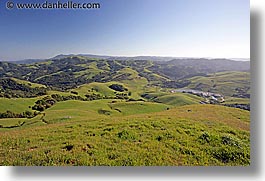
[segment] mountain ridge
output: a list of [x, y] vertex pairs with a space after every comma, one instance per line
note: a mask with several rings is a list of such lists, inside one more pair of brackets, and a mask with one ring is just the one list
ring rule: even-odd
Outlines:
[[63, 58], [79, 56], [82, 57], [99, 59], [110, 60], [143, 60], [162, 61], [170, 61], [176, 59], [188, 60], [192, 59], [196, 60], [203, 59], [214, 60], [219, 59], [223, 59], [237, 61], [250, 61], [250, 59], [248, 58], [221, 58], [193, 57], [184, 57], [164, 56], [115, 56], [105, 55], [87, 54], [60, 54], [50, 58], [36, 59], [33, 58], [20, 60], [11, 61], [13, 60], [5, 61], [1, 61], [0, 59], [0, 62], [7, 62], [19, 64], [28, 64], [46, 61], [49, 60], [61, 59]]
[[99, 59], [75, 56], [65, 58], [48, 60], [41, 62], [37, 62], [30, 64], [18, 64], [7, 62], [0, 62], [0, 75], [2, 78], [7, 77], [12, 77], [45, 85], [55, 87], [61, 89], [70, 89], [83, 84], [94, 82], [105, 82], [114, 81], [131, 80], [131, 74], [138, 74], [136, 76], [147, 80], [150, 85], [161, 87], [180, 88], [187, 86], [190, 82], [188, 79], [195, 76], [207, 76], [214, 73], [226, 71], [250, 71], [250, 62], [228, 60], [224, 59], [208, 60], [210, 59], [176, 59], [169, 61], [136, 60], [117, 60]]

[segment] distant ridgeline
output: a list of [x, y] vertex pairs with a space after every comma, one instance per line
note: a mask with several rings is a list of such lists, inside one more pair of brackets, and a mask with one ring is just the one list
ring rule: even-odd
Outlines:
[[[225, 59], [175, 59], [168, 61], [136, 60], [118, 60], [100, 59], [77, 56], [71, 56], [58, 59], [53, 59], [30, 64], [16, 64], [8, 62], [0, 62], [0, 73], [1, 81], [0, 88], [11, 90], [13, 86], [15, 90], [20, 90], [24, 92], [29, 92], [25, 89], [30, 89], [30, 95], [25, 95], [25, 97], [30, 97], [34, 95], [38, 95], [45, 94], [45, 88], [37, 89], [35, 90], [20, 86], [13, 81], [1, 78], [14, 78], [44, 85], [52, 89], [63, 90], [74, 88], [85, 83], [98, 82], [104, 82], [126, 80], [130, 79], [130, 72], [122, 71], [126, 68], [136, 71], [139, 75], [139, 76], [147, 79], [149, 84], [166, 88], [182, 88], [187, 86], [192, 82], [188, 79], [195, 76], [207, 76], [208, 74], [225, 71], [250, 71], [250, 61], [236, 61]], [[18, 91], [19, 96], [21, 96]]]

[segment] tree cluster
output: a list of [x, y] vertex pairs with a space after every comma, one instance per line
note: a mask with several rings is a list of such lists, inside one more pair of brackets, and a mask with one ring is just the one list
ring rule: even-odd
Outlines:
[[113, 90], [121, 92], [127, 91], [129, 90], [122, 85], [118, 84], [113, 84], [108, 87], [112, 89], [113, 89]]
[[47, 89], [43, 87], [35, 87], [33, 88], [29, 86], [22, 84], [18, 83], [15, 81], [9, 78], [4, 78], [0, 79], [0, 97], [13, 98], [26, 98], [35, 97], [39, 96], [46, 95], [47, 91]]
[[15, 113], [11, 111], [7, 110], [6, 112], [2, 113], [0, 113], [0, 119], [5, 118], [31, 118], [37, 115], [37, 112], [34, 112], [34, 113], [30, 111], [26, 111], [21, 113]]

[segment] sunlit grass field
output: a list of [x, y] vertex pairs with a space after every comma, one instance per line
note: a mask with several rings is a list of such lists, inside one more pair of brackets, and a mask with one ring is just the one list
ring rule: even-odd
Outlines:
[[4, 112], [8, 110], [16, 113], [20, 113], [27, 110], [31, 110], [31, 106], [33, 106], [36, 100], [40, 99], [40, 97], [38, 98], [14, 98], [10, 99], [6, 98], [0, 98], [0, 112]]
[[[250, 165], [250, 135], [249, 131], [250, 127], [249, 112], [243, 110], [221, 106], [213, 105], [190, 105], [167, 109], [163, 105], [147, 103], [143, 106], [150, 106], [150, 110], [154, 110], [154, 113], [144, 113], [143, 109], [139, 109], [143, 103], [139, 102], [126, 104], [126, 102], [108, 103], [109, 99], [91, 102], [69, 101], [58, 103], [51, 108], [45, 111], [44, 115], [40, 115], [34, 118], [37, 123], [0, 132], [0, 165], [71, 165], [132, 166], [164, 165], [168, 166], [191, 165]], [[114, 104], [121, 112], [111, 108], [109, 104]], [[41, 119], [45, 119], [47, 123], [43, 123]], [[97, 110], [107, 110], [102, 112]]]
[[[206, 77], [199, 76], [190, 78], [191, 82], [191, 83], [188, 87], [192, 89], [197, 89], [199, 88], [204, 91], [207, 91], [219, 93], [229, 97], [230, 96], [231, 96], [235, 93], [235, 89], [238, 88], [245, 88], [250, 86], [250, 73], [248, 72], [219, 72], [221, 73], [212, 74]], [[250, 93], [250, 89], [249, 88], [248, 93]]]

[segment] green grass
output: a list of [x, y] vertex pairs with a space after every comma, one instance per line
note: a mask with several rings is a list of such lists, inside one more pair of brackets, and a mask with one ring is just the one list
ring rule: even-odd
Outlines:
[[250, 103], [250, 99], [244, 98], [237, 98], [233, 97], [229, 97], [227, 98], [226, 98], [224, 103], [222, 104], [237, 104], [235, 103], [240, 104], [249, 104]]
[[[141, 114], [145, 113], [156, 112], [166, 110], [169, 106], [162, 104], [157, 103], [139, 102], [126, 102], [122, 100], [115, 99], [113, 100], [109, 99], [106, 100], [82, 101], [71, 100], [62, 102], [58, 102], [53, 106], [42, 113], [38, 116], [34, 118], [30, 119], [24, 119], [22, 120], [26, 122], [25, 126], [29, 126], [29, 125], [33, 126], [45, 123], [45, 124], [49, 124], [54, 123], [81, 120], [89, 120], [92, 118], [100, 118], [104, 119], [109, 116], [114, 117], [126, 115], [137, 114]], [[13, 119], [0, 119], [0, 125], [5, 126], [3, 127], [10, 126], [15, 126], [20, 120], [20, 123], [22, 119]], [[18, 106], [14, 106], [12, 111], [16, 111], [19, 113], [24, 112]], [[22, 100], [20, 105], [22, 105], [30, 111], [31, 109], [26, 106]], [[13, 106], [12, 104], [9, 105]]]
[[[127, 88], [128, 86], [129, 91], [132, 93], [131, 96], [134, 99], [141, 99], [141, 96], [140, 95], [147, 89], [146, 87], [147, 83], [148, 83], [146, 79], [142, 77], [137, 77], [137, 78], [130, 80], [126, 80], [122, 81]], [[148, 89], [150, 89], [149, 87]]]
[[[236, 93], [235, 89], [237, 88], [250, 88], [250, 74], [249, 72], [219, 72], [221, 73], [212, 74], [206, 77], [199, 76], [191, 78], [190, 77], [191, 83], [188, 87], [188, 88], [195, 89], [199, 90], [200, 89], [204, 91], [208, 91], [222, 94], [226, 96], [231, 96], [235, 93]], [[250, 93], [250, 89], [248, 91], [248, 93]]]
[[199, 104], [199, 103], [202, 99], [198, 98], [200, 97], [185, 94], [181, 93], [175, 93], [171, 95], [166, 95], [159, 97], [155, 99], [158, 103], [159, 102], [170, 105], [176, 106], [180, 106], [194, 104]]
[[46, 88], [46, 86], [41, 84], [29, 82], [29, 81], [17, 79], [15, 78], [10, 78], [20, 84], [22, 84], [30, 87], [33, 88], [43, 87]]
[[145, 102], [120, 102], [112, 104], [110, 106], [113, 110], [117, 110], [119, 112], [123, 115], [127, 115], [140, 114], [147, 113], [158, 112], [163, 111], [170, 107], [170, 106], [164, 104]]
[[3, 132], [13, 130], [22, 130], [29, 127], [34, 127], [48, 124], [42, 121], [43, 115], [44, 114], [40, 114], [36, 116], [36, 117], [28, 119], [29, 118], [12, 118], [0, 119], [0, 125], [2, 125], [2, 129], [1, 127], [0, 132]]
[[48, 60], [46, 61], [35, 63], [34, 63], [28, 66], [34, 66], [45, 65], [49, 65], [53, 63], [53, 61], [52, 60]]
[[119, 100], [106, 100], [84, 101], [79, 101], [69, 100], [71, 101], [60, 102], [51, 108], [45, 111], [45, 115], [44, 118], [46, 122], [51, 123], [68, 121], [77, 120], [90, 120], [96, 118], [100, 118], [104, 119], [107, 117], [119, 117], [124, 115], [139, 114], [157, 112], [166, 110], [169, 106], [162, 104], [157, 103], [137, 102], [127, 102]]
[[[222, 106], [206, 105], [188, 105], [165, 111], [153, 113], [111, 117], [112, 116], [96, 117], [87, 113], [83, 118], [70, 121], [31, 127], [0, 132], [0, 165], [53, 165], [57, 166], [64, 165], [131, 166], [166, 165], [164, 166], [193, 165], [213, 166], [221, 165], [250, 165], [250, 159], [249, 112], [237, 109]], [[70, 105], [57, 105], [57, 110], [61, 107], [67, 115], [70, 108], [74, 109], [76, 105], [71, 106]], [[77, 112], [81, 107], [76, 107]]]
[[[177, 166], [181, 165], [202, 166], [228, 166], [250, 165], [250, 112], [244, 110], [218, 105], [203, 105], [199, 104], [202, 98], [188, 94], [167, 92], [168, 88], [163, 90], [159, 87], [151, 86], [170, 79], [154, 73], [147, 68], [155, 64], [150, 61], [149, 65], [135, 66], [143, 71], [150, 81], [143, 77], [139, 76], [139, 73], [131, 68], [123, 68], [110, 75], [106, 74], [105, 80], [114, 80], [109, 82], [100, 83], [96, 82], [82, 85], [67, 92], [53, 91], [48, 91], [48, 94], [75, 95], [72, 91], [83, 97], [87, 94], [99, 94], [110, 98], [92, 101], [82, 101], [72, 100], [61, 102], [57, 102], [51, 107], [40, 113], [35, 117], [30, 119], [24, 118], [16, 118], [0, 119], [0, 165], [49, 165], [62, 166], [66, 165], [111, 166]], [[219, 93], [225, 95], [226, 104], [242, 103], [241, 104], [249, 103], [250, 99], [235, 98], [231, 97], [237, 88], [247, 89], [250, 94], [250, 74], [245, 72], [221, 72], [204, 77], [200, 76], [190, 78], [191, 82], [188, 88]], [[23, 98], [12, 99], [0, 98], [0, 112], [10, 111], [20, 113], [31, 109], [35, 102], [43, 97]], [[106, 61], [92, 59], [88, 61], [82, 61], [76, 65], [87, 69], [74, 73], [75, 77], [83, 76], [88, 79], [102, 72], [109, 73], [111, 65]], [[123, 93], [130, 93], [131, 101], [113, 99], [109, 97], [115, 97], [115, 91], [108, 87], [112, 84], [120, 84], [129, 90]], [[19, 83], [35, 87], [42, 87], [43, 85], [28, 82], [23, 80], [13, 79]], [[139, 100], [144, 93], [149, 93], [144, 101], [133, 101], [132, 99]], [[37, 79], [62, 73], [59, 71], [52, 74], [37, 78]], [[32, 63], [31, 68], [35, 69], [40, 65]], [[38, 64], [51, 64], [52, 60]], [[119, 60], [111, 63], [120, 64]], [[82, 59], [87, 60], [87, 58], [78, 57]]]
[[42, 79], [46, 77], [48, 77], [61, 74], [62, 73], [64, 72], [62, 71], [57, 71], [59, 72], [55, 72], [50, 74], [44, 75], [39, 77], [34, 80], [35, 81]]
[[0, 112], [6, 112], [7, 110], [11, 111], [15, 113], [21, 113], [28, 110], [29, 111], [32, 109], [28, 106], [33, 106], [36, 100], [41, 99], [39, 98], [15, 98], [11, 99], [5, 98], [0, 98]]
[[[103, 83], [95, 82], [87, 84], [82, 85], [75, 89], [72, 90], [78, 92], [78, 96], [79, 95], [83, 97], [87, 94], [94, 94], [92, 93], [103, 95], [101, 96], [106, 96], [115, 97], [115, 93], [116, 91], [108, 87], [113, 84], [119, 84], [128, 89], [128, 91], [123, 92], [125, 93], [129, 93], [130, 91], [131, 95], [130, 98], [137, 99], [141, 99], [141, 97], [140, 95], [147, 90], [143, 87], [146, 87], [147, 83], [147, 80], [144, 78], [137, 76], [139, 77], [134, 78], [130, 80], [123, 80], [119, 82], [114, 81]], [[148, 88], [150, 90], [155, 88]]]
[[194, 104], [199, 104], [200, 101], [203, 100], [203, 99], [197, 96], [188, 94], [180, 93], [174, 93], [161, 92], [157, 93], [148, 93], [147, 99], [160, 103], [161, 103], [173, 106], [180, 106]]
[[141, 99], [141, 96], [140, 96], [145, 90], [148, 83], [147, 79], [143, 77], [139, 76], [138, 72], [130, 68], [123, 68], [117, 72], [117, 76], [124, 74], [129, 74], [128, 79], [122, 80], [119, 81], [124, 84], [124, 86], [128, 88], [131, 93], [131, 95], [130, 97], [134, 99]]
[[[147, 87], [148, 82], [147, 79], [139, 76], [137, 71], [134, 70], [130, 68], [124, 68], [116, 72], [115, 76], [112, 77], [113, 80], [117, 79], [123, 75], [126, 75], [124, 80], [119, 80], [119, 82], [116, 81], [112, 81], [104, 83], [95, 82], [88, 84], [84, 84], [73, 90], [79, 93], [79, 95], [84, 96], [85, 94], [96, 93], [107, 96], [115, 96], [115, 91], [109, 88], [108, 86], [112, 84], [121, 84], [129, 90], [127, 91], [132, 93], [130, 97], [134, 99], [141, 99], [141, 94], [148, 90], [149, 91], [155, 89], [154, 87]], [[89, 69], [87, 70], [76, 73], [76, 76], [84, 75], [88, 75], [88, 78], [92, 78], [94, 75], [99, 73], [101, 71], [105, 71], [100, 69], [99, 70], [96, 66], [97, 62], [92, 62], [94, 63], [89, 64]], [[95, 91], [96, 92], [91, 91], [92, 87]]]
[[126, 73], [130, 74], [130, 77], [128, 78], [134, 78], [138, 76], [139, 76], [137, 71], [136, 71], [132, 69], [127, 67], [128, 68], [124, 68], [118, 71], [118, 73], [122, 74]]
[[[139, 76], [137, 72], [129, 68], [124, 68], [117, 72], [117, 77], [124, 74], [129, 75], [126, 80], [115, 81], [103, 83], [93, 83], [82, 85], [73, 90], [83, 97], [87, 94], [100, 94], [104, 96], [115, 96], [115, 91], [108, 87], [112, 84], [121, 84], [129, 90], [125, 93], [131, 92], [130, 98], [140, 99], [142, 94], [148, 92], [147, 101], [129, 101], [114, 99], [106, 99], [90, 101], [83, 101], [71, 100], [57, 103], [35, 117], [30, 119], [23, 118], [17, 119], [12, 118], [6, 119], [0, 119], [0, 165], [68, 165], [145, 166], [158, 166], [200, 165], [205, 166], [250, 165], [250, 112], [244, 110], [217, 105], [200, 105], [201, 98], [190, 94], [162, 92], [160, 88], [148, 86], [148, 81], [144, 78]], [[237, 72], [223, 72], [207, 77], [196, 77], [189, 79], [193, 82], [188, 86], [195, 89], [199, 85], [205, 91], [210, 90], [226, 95], [226, 104], [233, 103], [249, 103], [249, 99], [229, 97], [235, 92], [234, 88], [249, 86], [249, 74]], [[0, 112], [11, 111], [17, 113], [32, 109], [28, 106], [33, 106], [35, 101], [42, 97], [35, 98], [24, 98], [10, 99], [0, 98]], [[78, 72], [76, 76], [84, 75], [91, 76], [98, 71], [104, 71], [97, 68], [96, 62], [89, 64], [79, 64], [85, 67], [88, 66], [92, 73], [86, 72]], [[48, 94], [74, 95], [70, 92], [48, 91]], [[164, 77], [155, 77], [159, 80]]]
[[93, 62], [92, 62], [88, 64], [80, 64], [78, 65], [86, 68], [88, 69], [81, 71], [79, 71], [74, 73], [75, 75], [75, 77], [77, 77], [81, 76], [86, 75], [87, 80], [88, 79], [90, 79], [94, 76], [100, 73], [101, 72], [103, 72], [103, 70], [97, 68], [97, 62], [95, 61]]
[[[19, 123], [20, 123], [24, 122], [28, 120], [27, 118], [8, 118], [4, 119], [0, 119], [0, 125], [2, 125], [4, 127], [9, 127], [19, 125]], [[4, 129], [7, 130], [9, 129]]]
[[86, 101], [77, 101], [71, 100], [69, 101], [68, 101], [56, 103], [56, 105], [49, 109], [45, 111], [45, 115], [44, 119], [49, 123], [62, 122], [76, 120], [88, 120], [92, 119], [96, 117], [100, 118], [104, 118], [108, 115], [100, 114], [99, 115], [99, 110], [104, 110], [108, 111], [113, 115], [118, 115], [117, 111], [111, 110], [111, 109], [108, 105], [109, 101], [111, 100], [106, 100]]
[[72, 93], [68, 92], [64, 92], [60, 91], [50, 90], [51, 91], [47, 91], [47, 93], [48, 95], [57, 94], [64, 96], [74, 95]]
[[115, 96], [115, 90], [114, 90], [108, 87], [112, 84], [120, 84], [122, 83], [112, 82], [104, 83], [92, 82], [94, 83], [86, 84], [82, 85], [75, 89], [72, 90], [78, 92], [78, 96], [79, 95], [84, 97], [86, 94], [90, 94], [95, 93], [100, 94], [106, 96]]

